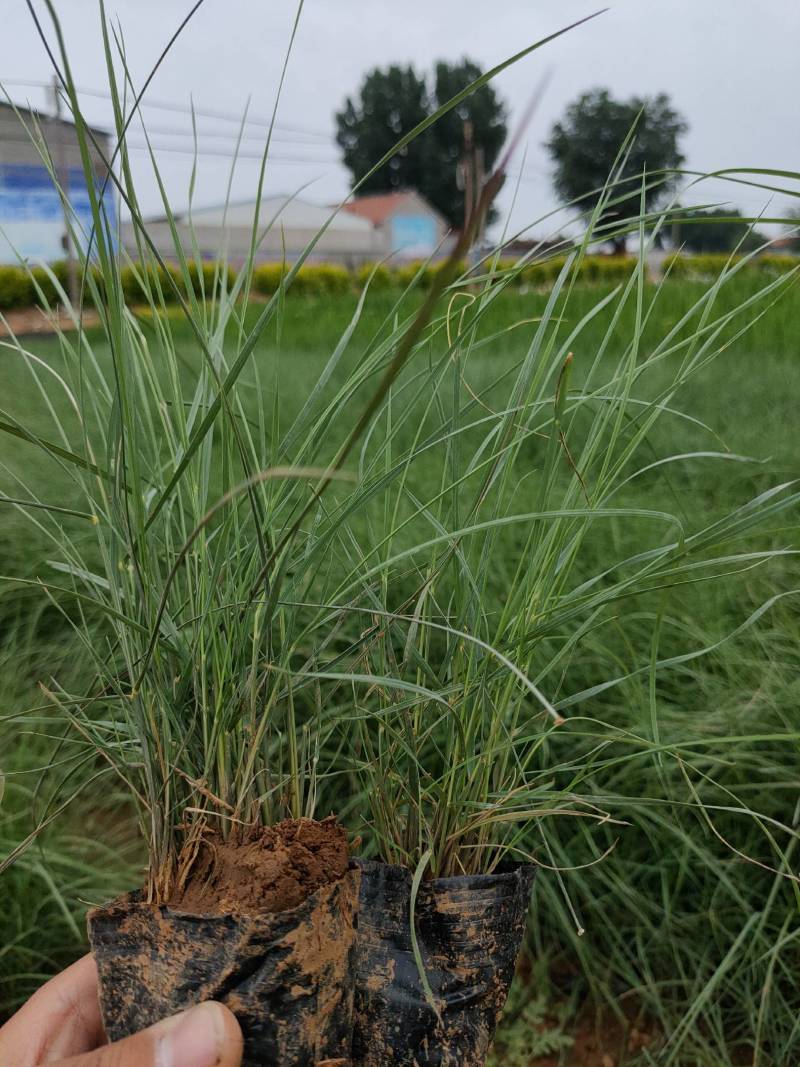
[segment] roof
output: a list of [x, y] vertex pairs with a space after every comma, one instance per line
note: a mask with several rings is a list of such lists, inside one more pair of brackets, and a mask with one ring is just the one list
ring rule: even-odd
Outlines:
[[403, 209], [411, 201], [424, 208], [434, 215], [439, 213], [426, 200], [413, 190], [399, 190], [388, 193], [372, 194], [357, 197], [344, 206], [343, 210], [351, 214], [366, 219], [374, 226], [379, 226]]
[[[58, 118], [28, 105], [17, 105], [4, 100], [0, 100], [0, 108], [4, 108], [15, 112], [26, 113], [35, 117], [37, 121], [49, 124], [54, 124], [74, 128], [75, 124], [70, 118], [64, 117]], [[84, 126], [95, 135], [108, 139], [111, 135], [109, 131], [84, 122]]]
[[[288, 195], [275, 195], [262, 198], [259, 213], [259, 221], [262, 227], [274, 222], [279, 227], [307, 230], [318, 232], [329, 221], [332, 211], [330, 207], [316, 204]], [[192, 221], [193, 225], [220, 226], [224, 224], [227, 228], [252, 227], [257, 202], [254, 198], [248, 200], [204, 207], [196, 207], [175, 217], [181, 221]], [[327, 228], [334, 231], [369, 232], [372, 227], [363, 219], [346, 215], [340, 211], [330, 222]]]

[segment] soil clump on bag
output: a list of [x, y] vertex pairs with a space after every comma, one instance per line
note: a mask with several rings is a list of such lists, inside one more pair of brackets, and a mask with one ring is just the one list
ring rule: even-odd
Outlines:
[[347, 873], [349, 857], [345, 830], [333, 816], [320, 822], [309, 819], [286, 820], [272, 827], [260, 828], [241, 839], [224, 840], [218, 835], [210, 835], [204, 839], [184, 885], [177, 888], [167, 903], [171, 908], [199, 915], [252, 915], [262, 913], [279, 913], [296, 907], [322, 886], [339, 881]]

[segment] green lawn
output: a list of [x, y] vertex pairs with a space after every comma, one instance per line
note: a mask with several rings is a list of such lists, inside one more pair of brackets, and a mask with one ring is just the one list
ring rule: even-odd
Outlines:
[[[739, 634], [733, 633], [772, 596], [800, 588], [800, 563], [788, 554], [745, 573], [639, 595], [581, 643], [561, 675], [544, 679], [551, 699], [567, 697], [658, 660], [713, 646], [713, 652], [663, 669], [654, 688], [648, 670], [579, 704], [543, 759], [588, 758], [598, 740], [581, 715], [609, 724], [605, 756], [624, 751], [623, 730], [660, 745], [681, 747], [681, 761], [653, 754], [605, 768], [587, 780], [596, 803], [626, 825], [588, 826], [580, 820], [554, 819], [536, 846], [545, 868], [537, 878], [528, 943], [535, 981], [517, 990], [503, 1034], [503, 1063], [522, 1065], [549, 1047], [566, 1046], [573, 1015], [600, 1007], [667, 1037], [665, 1045], [628, 1062], [675, 1067], [751, 1064], [784, 1067], [800, 1062], [800, 954], [796, 835], [800, 814], [800, 597], [784, 596]], [[617, 502], [673, 512], [693, 531], [772, 485], [800, 477], [798, 324], [800, 293], [795, 285], [742, 337], [730, 336], [729, 348], [672, 403], [691, 418], [666, 415], [651, 439], [653, 461], [668, 455], [728, 451], [739, 458], [724, 463], [700, 456], [678, 466], [657, 466], [628, 485]], [[101, 800], [87, 790], [0, 879], [0, 1013], [9, 1010], [47, 975], [81, 950], [83, 905], [136, 882], [137, 851], [125, 802], [105, 786]], [[287, 426], [310, 391], [355, 308], [355, 297], [330, 301], [289, 297], [279, 324], [257, 348], [251, 405], [272, 404], [279, 382], [281, 419]], [[36, 684], [54, 674], [80, 676], [83, 656], [62, 614], [36, 592], [0, 583], [0, 669], [3, 713], [43, 704]], [[57, 776], [68, 738], [32, 736], [39, 712], [19, 726], [0, 723], [0, 763], [7, 779], [0, 815], [0, 861], [51, 808], [65, 788]], [[484, 409], [502, 401], [504, 376], [523, 356], [546, 294], [504, 293], [486, 317], [463, 375]], [[2, 439], [0, 492], [19, 496], [14, 474], [69, 506], [70, 482], [56, 463], [24, 441]], [[0, 574], [29, 577], [47, 574], [48, 542], [11, 508], [0, 512]], [[0, 408], [49, 435], [48, 411], [17, 354], [0, 348]], [[671, 281], [658, 296], [643, 334], [642, 351], [666, 333], [703, 291], [699, 283]], [[589, 576], [602, 570], [601, 560], [637, 541], [628, 521], [611, 520], [588, 541], [581, 566]], [[393, 296], [383, 292], [369, 299], [346, 358], [351, 360], [393, 313]], [[500, 607], [521, 547], [522, 533], [506, 528], [490, 591]], [[602, 313], [584, 329], [574, 352], [576, 382], [605, 334], [609, 317]], [[799, 514], [759, 530], [758, 547], [798, 548]], [[412, 366], [402, 407], [399, 445], [414, 433], [425, 397], [414, 395]], [[597, 300], [602, 291], [587, 286], [574, 293], [563, 336]], [[420, 496], [439, 485], [439, 461], [433, 452], [429, 466], [417, 465], [412, 486]], [[755, 280], [732, 281], [719, 301], [733, 309], [751, 295]], [[29, 347], [56, 372], [62, 358], [57, 341], [36, 339]], [[187, 330], [184, 351], [188, 374], [198, 358]], [[620, 345], [631, 333], [628, 310], [615, 329]], [[658, 390], [662, 368], [650, 371], [645, 389]]]

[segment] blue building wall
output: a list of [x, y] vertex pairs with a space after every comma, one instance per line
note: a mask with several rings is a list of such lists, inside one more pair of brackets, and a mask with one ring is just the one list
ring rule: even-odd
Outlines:
[[[19, 257], [34, 261], [52, 262], [64, 258], [64, 216], [60, 197], [45, 166], [34, 163], [0, 163], [0, 263], [16, 263]], [[69, 172], [69, 198], [73, 216], [73, 225], [78, 243], [86, 249], [92, 224], [89, 194], [82, 168], [70, 167]], [[113, 188], [109, 185], [104, 198], [104, 206], [112, 234], [116, 234], [116, 208]], [[99, 175], [95, 181], [99, 190], [102, 183]]]
[[392, 229], [391, 244], [391, 252], [399, 252], [409, 257], [428, 258], [436, 249], [438, 232], [435, 219], [429, 215], [421, 214], [397, 214], [392, 217], [391, 222]]

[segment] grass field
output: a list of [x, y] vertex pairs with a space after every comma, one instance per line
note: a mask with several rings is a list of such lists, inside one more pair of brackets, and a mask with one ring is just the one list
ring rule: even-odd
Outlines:
[[[544, 866], [537, 879], [527, 946], [532, 976], [515, 991], [497, 1062], [522, 1066], [547, 1053], [569, 1055], [571, 1029], [603, 1008], [607, 1018], [651, 1035], [653, 1041], [624, 1062], [668, 1067], [788, 1067], [800, 1062], [800, 898], [796, 836], [800, 815], [799, 731], [800, 641], [800, 562], [786, 554], [739, 574], [634, 596], [579, 644], [559, 675], [540, 680], [551, 700], [564, 700], [641, 668], [640, 674], [564, 707], [568, 720], [541, 759], [591, 761], [604, 731], [602, 768], [585, 776], [581, 790], [625, 825], [592, 826], [578, 819], [554, 819], [531, 845]], [[800, 293], [794, 285], [744, 337], [737, 338], [673, 403], [692, 418], [665, 416], [650, 440], [653, 460], [678, 453], [730, 452], [729, 463], [700, 456], [678, 466], [655, 467], [626, 486], [617, 503], [673, 512], [693, 531], [773, 485], [800, 477], [796, 423], [800, 381], [797, 333]], [[140, 861], [127, 808], [112, 787], [104, 787], [102, 808], [82, 794], [0, 880], [0, 1013], [9, 1011], [48, 974], [81, 950], [84, 905], [136, 883]], [[0, 586], [0, 664], [4, 713], [43, 705], [37, 681], [85, 672], [85, 657], [61, 612], [35, 591], [4, 582]], [[279, 324], [257, 349], [251, 404], [272, 404], [276, 379], [280, 384], [282, 421], [287, 425], [309, 393], [354, 310], [355, 296], [334, 299], [288, 298]], [[84, 765], [65, 784], [58, 769], [70, 742], [42, 711], [20, 721], [0, 723], [0, 761], [7, 783], [0, 813], [0, 860], [93, 768]], [[464, 375], [482, 410], [501, 400], [503, 377], [521, 360], [547, 296], [508, 292], [486, 314]], [[69, 507], [69, 483], [54, 462], [22, 441], [3, 440], [0, 491], [15, 496], [17, 474]], [[0, 574], [32, 578], [47, 574], [48, 545], [14, 509], [0, 512]], [[18, 356], [0, 348], [0, 407], [47, 433], [49, 413]], [[641, 351], [665, 334], [703, 291], [699, 283], [674, 281], [663, 287], [646, 322]], [[637, 542], [629, 520], [610, 520], [592, 534], [580, 566], [591, 576], [602, 570], [601, 560]], [[522, 535], [511, 525], [503, 531], [489, 594], [501, 608], [522, 547]], [[377, 293], [369, 299], [346, 359], [392, 315], [394, 294]], [[759, 529], [758, 548], [798, 549], [799, 514]], [[577, 382], [605, 333], [608, 319], [601, 314], [584, 329], [574, 355]], [[563, 335], [603, 296], [603, 290], [585, 286], [574, 293]], [[417, 464], [411, 485], [420, 498], [439, 484], [441, 460], [432, 452], [429, 466]], [[414, 389], [408, 388], [394, 411], [401, 441], [416, 432]], [[734, 309], [750, 296], [756, 282], [743, 278], [728, 285], [719, 302]], [[56, 341], [36, 339], [30, 349], [56, 371], [62, 357]], [[648, 740], [641, 759], [615, 762], [630, 735]], [[652, 672], [647, 665], [706, 648], [711, 652]], [[644, 387], [655, 392], [670, 368], [653, 368]], [[188, 369], [197, 358], [188, 330], [183, 351]], [[633, 328], [624, 315], [615, 328], [622, 344]], [[777, 594], [783, 594], [747, 626], [742, 626]], [[368, 838], [369, 827], [351, 827]]]

